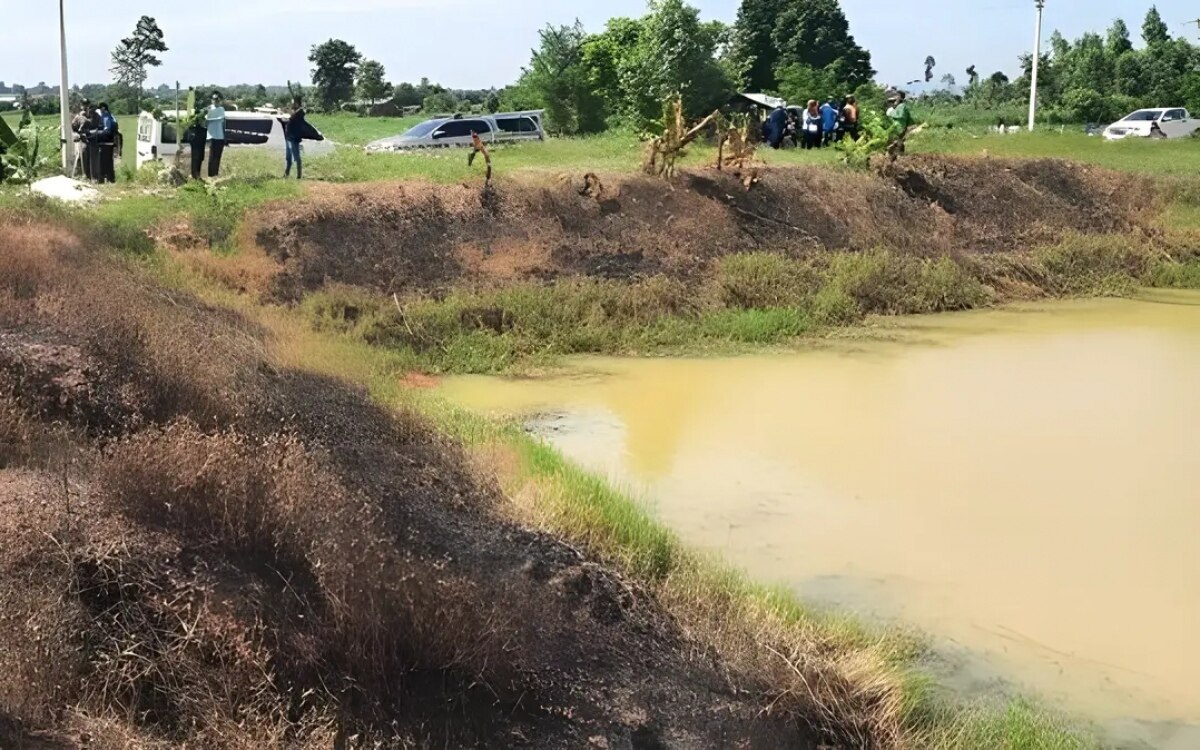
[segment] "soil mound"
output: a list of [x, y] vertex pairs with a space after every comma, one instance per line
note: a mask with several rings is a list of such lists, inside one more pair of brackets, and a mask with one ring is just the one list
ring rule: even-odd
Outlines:
[[[0, 226], [0, 259], [37, 258], [0, 276], [0, 582], [0, 748], [271, 747], [802, 748], [825, 744], [875, 745], [874, 702], [894, 699], [890, 693], [857, 690], [849, 678], [808, 663], [784, 664], [815, 692], [781, 688], [778, 676], [730, 662], [678, 623], [641, 587], [554, 539], [501, 520], [498, 491], [469, 472], [459, 450], [413, 416], [389, 414], [343, 383], [274, 368], [265, 354], [264, 333], [244, 320], [153, 284], [100, 253], [82, 253], [74, 240], [36, 225]], [[60, 440], [51, 452], [30, 447], [50, 434]], [[837, 697], [836, 708], [817, 699], [820, 690]]]
[[640, 176], [595, 176], [536, 181], [523, 177], [502, 181], [484, 195], [475, 187], [411, 183], [319, 187], [303, 200], [271, 205], [254, 219], [257, 241], [283, 268], [274, 281], [276, 295], [290, 300], [331, 281], [391, 292], [437, 291], [456, 283], [480, 284], [580, 275], [621, 278], [662, 272], [684, 279], [704, 271], [711, 259], [733, 253], [768, 250], [794, 255], [833, 250], [885, 248], [926, 255], [1012, 251], [1055, 240], [1067, 232], [1107, 233], [1129, 229], [1152, 200], [1151, 190], [1131, 189], [1128, 177], [1057, 160], [1014, 161], [926, 156], [903, 159], [884, 176], [826, 168], [771, 169], [747, 192], [735, 177], [709, 170], [681, 173], [675, 185]]

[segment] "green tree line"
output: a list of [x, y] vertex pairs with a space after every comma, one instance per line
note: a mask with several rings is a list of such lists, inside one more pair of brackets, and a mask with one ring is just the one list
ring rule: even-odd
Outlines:
[[[1142, 47], [1135, 48], [1131, 30], [1124, 20], [1117, 18], [1104, 34], [1088, 32], [1071, 42], [1056, 30], [1050, 37], [1049, 48], [1039, 59], [1039, 104], [1044, 119], [1053, 122], [1078, 123], [1085, 122], [1104, 123], [1113, 121], [1136, 109], [1150, 107], [1185, 107], [1200, 114], [1200, 48], [1183, 38], [1172, 37], [1157, 8], [1152, 6], [1145, 16], [1140, 32]], [[1013, 81], [1000, 71], [982, 79], [972, 68], [968, 70], [968, 84], [959, 96], [947, 90], [931, 98], [959, 101], [978, 109], [999, 111], [1015, 105], [1026, 106], [1029, 98], [1032, 55], [1021, 56], [1022, 75]]]

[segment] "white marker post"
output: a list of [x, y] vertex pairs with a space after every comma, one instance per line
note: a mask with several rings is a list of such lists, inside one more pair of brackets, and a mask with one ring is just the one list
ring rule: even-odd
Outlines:
[[1028, 129], [1032, 133], [1035, 128], [1035, 124], [1037, 105], [1038, 79], [1040, 56], [1043, 15], [1045, 0], [1034, 0], [1037, 10], [1035, 32], [1035, 41], [1032, 59], [1031, 82]]
[[71, 128], [71, 116], [68, 83], [67, 52], [65, 30], [64, 0], [59, 0], [61, 65], [60, 92], [60, 119], [62, 147], [61, 151], [63, 172], [69, 176], [74, 167], [74, 147], [73, 134]]

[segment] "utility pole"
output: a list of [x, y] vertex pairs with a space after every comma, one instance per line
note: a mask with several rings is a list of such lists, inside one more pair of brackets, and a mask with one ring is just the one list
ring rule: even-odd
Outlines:
[[74, 147], [73, 134], [71, 128], [71, 117], [69, 97], [66, 37], [65, 28], [64, 0], [59, 0], [60, 30], [61, 73], [60, 80], [60, 118], [61, 134], [60, 139], [62, 146], [61, 151], [63, 172], [69, 176], [74, 166]]
[[1037, 106], [1038, 81], [1043, 15], [1045, 0], [1035, 0], [1037, 12], [1036, 16], [1035, 37], [1032, 60], [1031, 85], [1028, 128], [1029, 132], [1034, 132]]

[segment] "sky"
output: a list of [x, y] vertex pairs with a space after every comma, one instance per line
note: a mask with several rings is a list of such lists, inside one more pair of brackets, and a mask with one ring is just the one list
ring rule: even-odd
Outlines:
[[[150, 5], [170, 47], [160, 68], [152, 69], [148, 84], [252, 83], [281, 84], [289, 80], [307, 82], [311, 71], [306, 57], [312, 45], [334, 37], [347, 40], [366, 56], [384, 63], [389, 81], [418, 80], [423, 76], [452, 88], [485, 88], [512, 83], [527, 60], [541, 26], [582, 21], [589, 30], [601, 30], [608, 17], [642, 15], [646, 1], [642, 0], [243, 0], [229, 3], [162, 2]], [[921, 76], [926, 55], [937, 59], [936, 77], [949, 72], [961, 81], [968, 65], [976, 65], [982, 75], [999, 69], [1013, 75], [1019, 71], [1018, 56], [1033, 47], [1034, 0], [923, 0], [919, 2], [841, 0], [854, 36], [871, 52], [880, 83], [898, 85]], [[58, 6], [53, 0], [5, 1], [0, 20], [0, 81], [28, 85], [58, 82]], [[148, 5], [132, 0], [65, 0], [71, 83], [108, 83], [111, 50], [120, 38], [129, 34]], [[1121, 14], [1136, 36], [1149, 3], [1142, 0], [1047, 0], [1045, 38], [1057, 27], [1071, 39], [1088, 30], [1102, 31]], [[1182, 24], [1200, 13], [1192, 0], [1159, 0], [1158, 6], [1172, 33], [1197, 39], [1200, 30]], [[691, 0], [705, 18], [733, 22], [740, 0]]]

